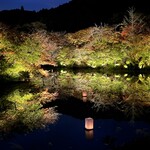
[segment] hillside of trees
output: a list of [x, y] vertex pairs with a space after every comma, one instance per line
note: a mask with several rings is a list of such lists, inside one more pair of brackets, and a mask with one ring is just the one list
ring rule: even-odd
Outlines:
[[135, 7], [137, 12], [139, 12], [147, 16], [147, 22], [150, 22], [149, 17], [150, 11], [148, 2], [145, 0], [141, 1], [133, 0], [127, 0], [123, 2], [117, 0], [109, 1], [104, 1], [101, 3], [97, 0], [88, 1], [86, 0], [73, 0], [68, 3], [58, 6], [60, 7], [49, 9], [43, 9], [38, 12], [24, 10], [23, 6], [20, 7], [20, 9], [0, 11], [0, 22], [2, 22], [10, 25], [22, 25], [26, 23], [29, 23], [37, 21], [45, 24], [46, 25], [48, 30], [51, 31], [63, 31], [72, 32], [92, 26], [96, 24], [98, 25], [103, 24], [110, 24], [108, 25], [116, 24], [120, 23], [122, 21], [122, 17], [125, 15], [126, 11], [129, 7]]
[[97, 69], [100, 71], [112, 71], [116, 70], [125, 71], [148, 72], [150, 67], [150, 58], [149, 54], [150, 50], [150, 31], [149, 20], [150, 22], [148, 5], [141, 3], [136, 3], [136, 7], [127, 7], [134, 4], [134, 0], [124, 4], [123, 7], [117, 7], [117, 1], [113, 1], [112, 7], [108, 9], [108, 5], [107, 2], [97, 6], [97, 0], [85, 2], [84, 0], [72, 0], [72, 1], [57, 8], [48, 10], [44, 9], [38, 12], [24, 10], [23, 6], [19, 9], [0, 12], [0, 73], [1, 81], [9, 80], [20, 81], [30, 81], [39, 77], [47, 76], [47, 72], [41, 67], [47, 65], [56, 68], [86, 68]]

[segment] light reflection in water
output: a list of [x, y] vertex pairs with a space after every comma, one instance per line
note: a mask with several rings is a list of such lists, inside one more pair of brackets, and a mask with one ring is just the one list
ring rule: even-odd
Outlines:
[[87, 97], [82, 97], [83, 102], [87, 102]]
[[55, 78], [56, 81], [54, 85], [52, 80], [52, 82], [51, 83], [51, 78], [47, 78], [45, 82], [46, 84], [45, 86], [49, 88], [50, 91], [55, 91], [59, 92], [59, 97], [57, 98], [63, 99], [67, 99], [72, 96], [78, 99], [80, 99], [84, 102], [90, 101], [90, 102], [94, 103], [94, 107], [99, 111], [99, 109], [109, 109], [111, 106], [132, 119], [134, 119], [143, 113], [143, 109], [149, 109], [150, 103], [150, 94], [149, 90], [150, 84], [150, 78], [148, 75], [146, 76], [140, 74], [136, 76], [125, 74], [120, 75], [116, 74], [103, 74], [95, 72], [86, 72], [88, 73], [77, 72], [75, 73], [67, 71], [61, 71], [58, 73], [57, 71]]
[[[100, 149], [107, 150], [106, 146], [121, 146], [133, 141], [139, 140], [144, 137], [148, 138], [149, 142], [150, 132], [149, 118], [150, 106], [150, 78], [142, 76], [138, 77], [130, 76], [119, 76], [96, 73], [83, 73], [61, 72], [57, 73], [53, 72], [53, 76], [55, 79], [50, 76], [49, 78], [44, 78], [44, 86], [40, 90], [41, 97], [38, 99], [42, 101], [42, 106], [45, 107], [44, 116], [47, 122], [52, 119], [54, 120], [58, 117], [56, 112], [63, 114], [61, 118], [56, 121], [53, 125], [49, 125], [49, 132], [46, 134], [44, 129], [40, 129], [40, 134], [34, 131], [27, 135], [28, 139], [22, 135], [16, 136], [8, 141], [13, 142], [11, 140], [18, 141], [18, 144], [30, 149], [29, 142], [31, 145], [31, 139], [34, 139], [33, 143], [33, 147], [38, 148], [42, 145], [43, 148], [48, 149], [50, 148], [45, 145], [52, 142], [51, 147], [55, 150], [63, 148], [82, 149], [92, 149], [96, 150]], [[41, 115], [41, 104], [33, 105], [35, 101], [29, 101], [31, 105], [27, 103], [21, 103], [21, 97], [26, 98], [33, 95], [28, 92], [26, 97], [24, 97], [24, 90], [19, 96], [20, 87], [19, 90], [15, 90], [17, 95], [17, 107], [17, 112], [14, 107], [11, 111], [12, 105], [12, 99], [9, 95], [9, 99], [4, 103], [5, 111], [9, 110], [13, 114], [13, 110], [18, 113], [17, 119], [21, 119], [22, 123], [27, 123], [31, 125], [36, 125], [40, 122], [35, 119]], [[94, 118], [94, 130], [84, 130], [84, 119], [92, 115]], [[4, 125], [8, 125], [11, 121], [15, 123], [12, 127], [16, 126], [18, 120], [9, 120], [8, 122], [6, 117], [6, 121]], [[49, 109], [45, 109], [49, 107], [57, 107], [51, 113], [47, 113]], [[2, 140], [0, 144], [7, 147], [7, 141]], [[129, 122], [133, 120], [133, 127], [129, 126]], [[8, 115], [6, 112], [7, 118], [12, 119]], [[7, 106], [11, 103], [11, 107]], [[89, 143], [90, 140], [94, 143]], [[33, 91], [31, 89], [26, 91]], [[86, 91], [85, 94], [81, 92]], [[25, 105], [26, 109], [23, 111]], [[6, 128], [11, 131], [10, 128]], [[101, 126], [101, 129], [98, 127]]]
[[89, 140], [93, 139], [94, 137], [94, 131], [92, 130], [85, 130], [85, 138]]

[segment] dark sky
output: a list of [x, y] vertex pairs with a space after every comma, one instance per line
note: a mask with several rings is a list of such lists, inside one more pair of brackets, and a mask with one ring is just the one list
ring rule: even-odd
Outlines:
[[20, 10], [21, 6], [24, 6], [24, 9], [27, 10], [33, 10], [38, 11], [42, 9], [42, 8], [46, 8], [48, 9], [53, 8], [65, 3], [69, 2], [71, 0], [0, 0], [0, 10], [7, 10], [19, 8]]

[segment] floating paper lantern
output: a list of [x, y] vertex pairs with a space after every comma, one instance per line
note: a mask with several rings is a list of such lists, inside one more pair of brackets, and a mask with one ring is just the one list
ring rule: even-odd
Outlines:
[[82, 92], [82, 97], [87, 97], [87, 92], [85, 91]]
[[86, 118], [85, 119], [85, 129], [88, 130], [92, 130], [94, 127], [94, 120], [90, 117]]

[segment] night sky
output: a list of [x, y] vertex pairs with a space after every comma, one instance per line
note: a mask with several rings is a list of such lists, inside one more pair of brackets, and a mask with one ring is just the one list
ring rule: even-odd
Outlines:
[[0, 0], [0, 11], [3, 10], [17, 9], [19, 8], [20, 10], [21, 6], [23, 6], [25, 10], [29, 10], [34, 11], [32, 10], [38, 11], [44, 8], [48, 9], [57, 7], [58, 6], [65, 3], [69, 2], [71, 0]]

